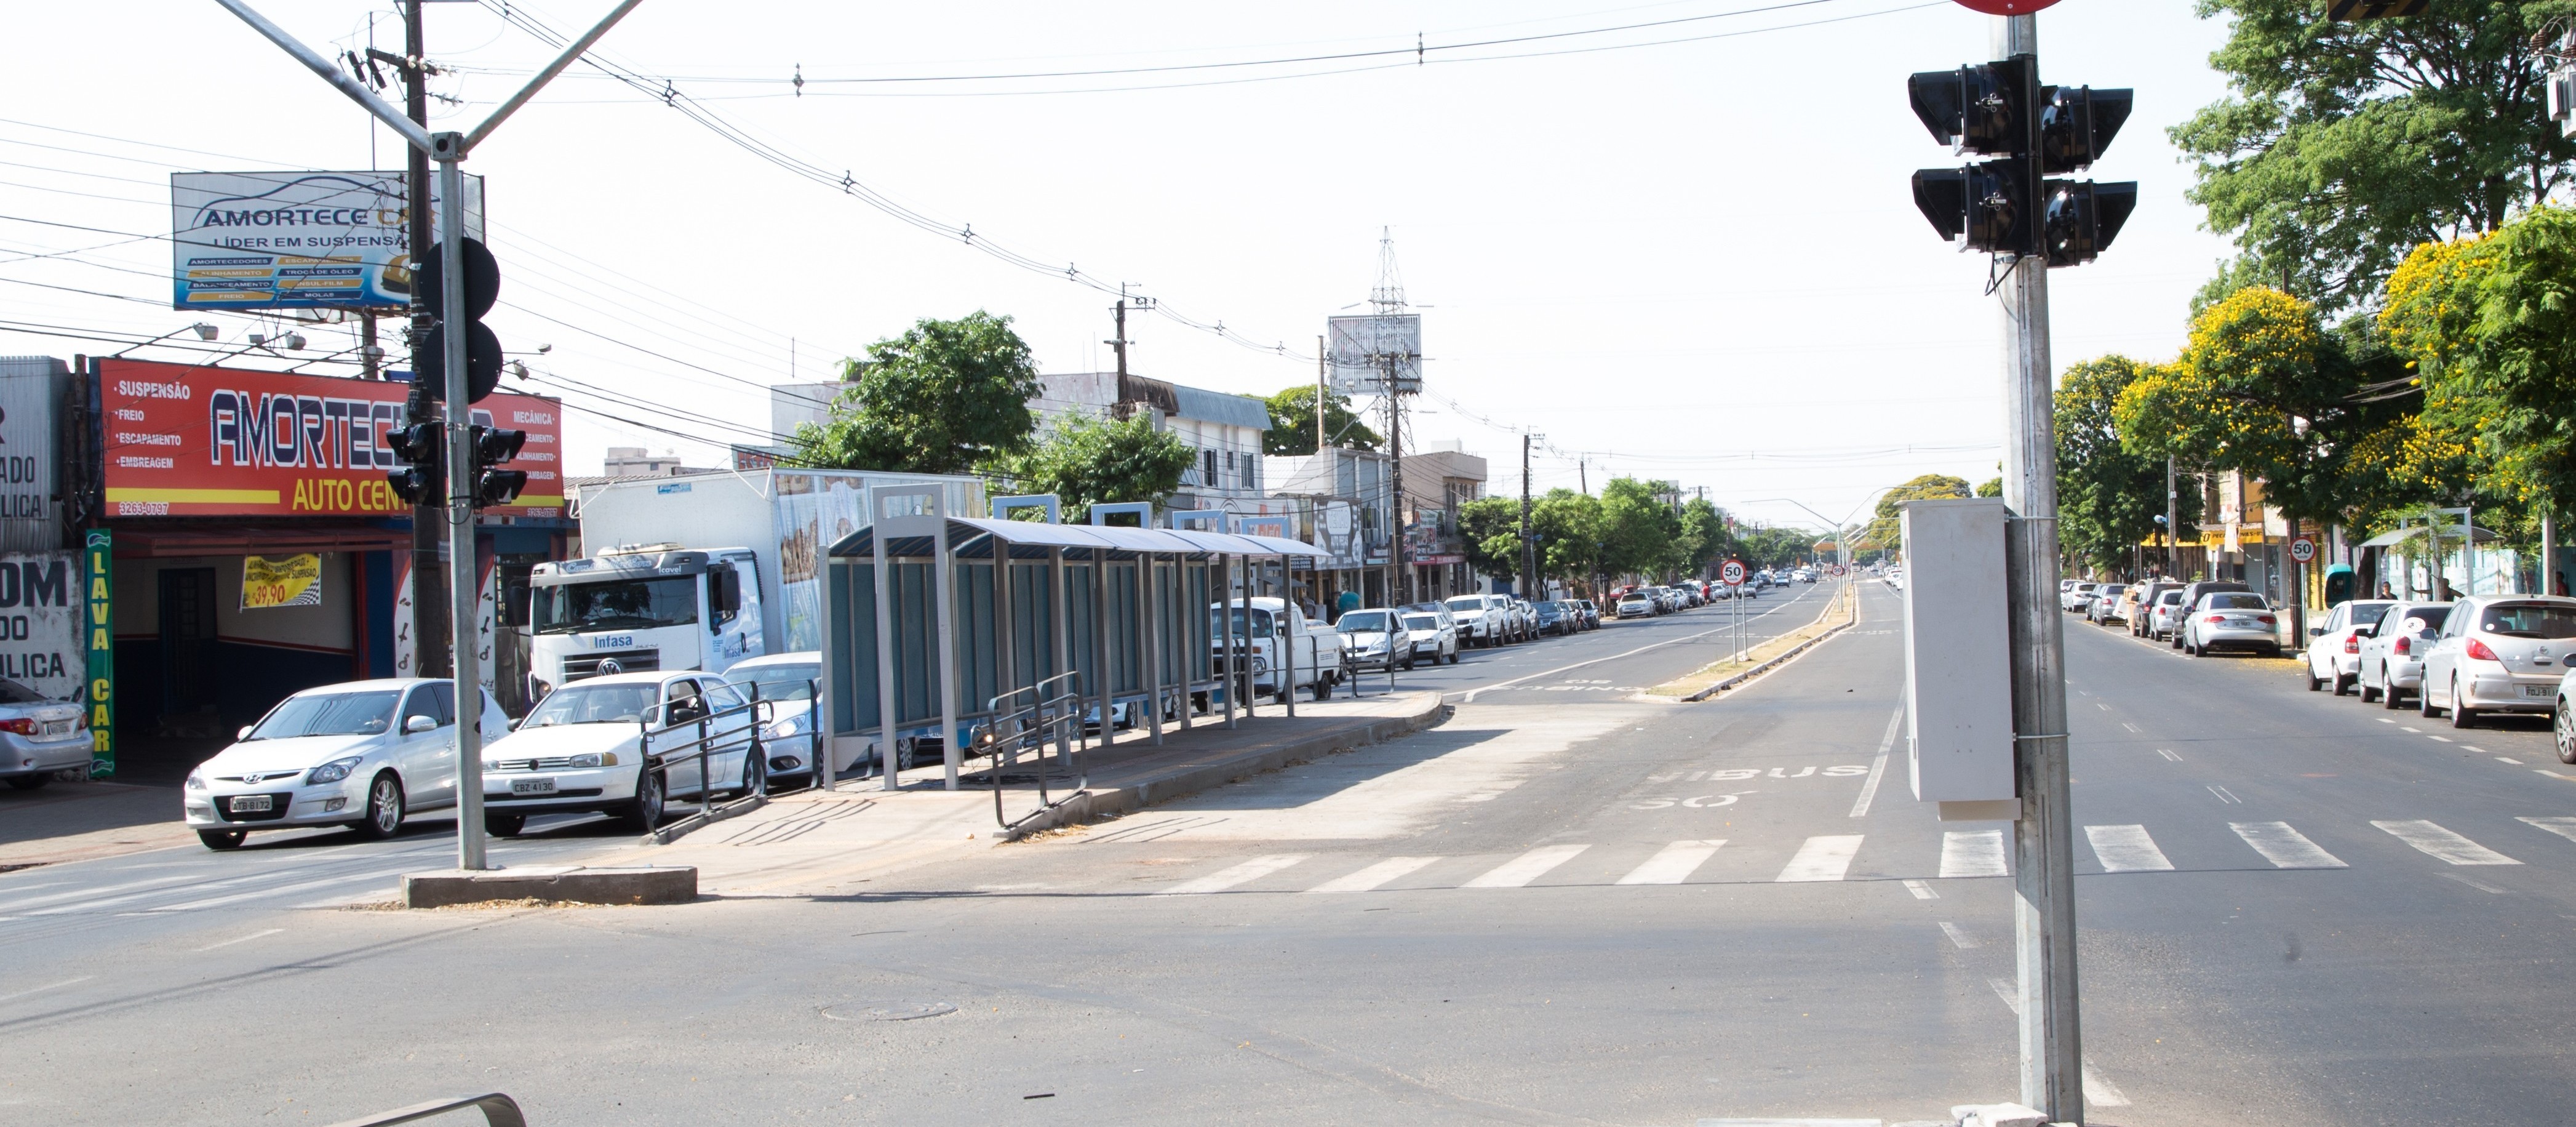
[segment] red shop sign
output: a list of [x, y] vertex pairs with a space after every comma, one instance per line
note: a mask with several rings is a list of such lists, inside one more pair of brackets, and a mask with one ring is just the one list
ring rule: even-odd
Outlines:
[[[385, 433], [401, 426], [409, 384], [106, 358], [99, 362], [104, 497], [110, 516], [393, 516], [411, 512], [391, 491], [385, 475], [398, 467]], [[530, 478], [518, 504], [481, 510], [488, 515], [555, 517], [563, 512], [561, 403], [553, 398], [496, 393], [471, 408], [475, 423], [527, 431], [528, 441], [508, 467], [527, 471]]]

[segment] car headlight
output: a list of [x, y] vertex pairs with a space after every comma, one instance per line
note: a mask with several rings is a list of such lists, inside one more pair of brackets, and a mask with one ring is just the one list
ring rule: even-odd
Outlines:
[[1269, 663], [1265, 657], [1256, 656], [1252, 659], [1251, 668], [1256, 672], [1266, 672], [1269, 668]]
[[353, 756], [331, 761], [315, 768], [309, 774], [307, 780], [308, 784], [321, 784], [338, 782], [346, 779], [362, 760], [362, 757]]
[[185, 783], [186, 789], [203, 791], [209, 788], [202, 774], [192, 771], [187, 777]]
[[574, 768], [593, 768], [613, 764], [613, 757], [605, 757], [600, 753], [584, 753], [568, 757], [567, 766]]
[[764, 738], [775, 739], [790, 738], [804, 733], [807, 728], [809, 714], [800, 714], [773, 722], [763, 730]]

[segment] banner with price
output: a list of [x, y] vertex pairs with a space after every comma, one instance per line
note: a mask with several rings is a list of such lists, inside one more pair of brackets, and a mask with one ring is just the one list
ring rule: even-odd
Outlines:
[[279, 558], [245, 556], [239, 609], [245, 610], [320, 605], [322, 596], [319, 554], [303, 554]]

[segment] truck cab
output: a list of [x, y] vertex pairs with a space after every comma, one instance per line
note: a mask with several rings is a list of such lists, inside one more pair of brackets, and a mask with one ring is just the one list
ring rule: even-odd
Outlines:
[[[1232, 636], [1238, 649], [1246, 652], [1254, 695], [1280, 695], [1284, 683], [1288, 689], [1309, 688], [1316, 700], [1328, 699], [1342, 676], [1342, 638], [1328, 625], [1304, 618], [1300, 610], [1275, 596], [1233, 600]], [[1228, 626], [1222, 618], [1225, 605], [1210, 603], [1210, 640], [1217, 670], [1224, 670]], [[1292, 640], [1297, 648], [1293, 684], [1287, 684], [1286, 656]]]
[[531, 701], [562, 685], [596, 676], [666, 670], [698, 670], [721, 673], [738, 661], [765, 653], [759, 569], [749, 548], [684, 549], [674, 543], [606, 548], [592, 558], [537, 564], [530, 577]]

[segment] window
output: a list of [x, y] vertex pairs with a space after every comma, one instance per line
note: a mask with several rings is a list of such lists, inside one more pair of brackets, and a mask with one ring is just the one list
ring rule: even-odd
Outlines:
[[2576, 606], [2535, 602], [2531, 603], [2503, 603], [2487, 606], [2481, 615], [2480, 630], [2486, 633], [2523, 638], [2564, 639], [2576, 636]]
[[638, 723], [651, 703], [654, 692], [652, 685], [626, 682], [609, 684], [585, 684], [566, 686], [551, 693], [523, 724], [523, 728], [579, 723]]
[[1387, 611], [1355, 611], [1343, 616], [1339, 624], [1339, 630], [1343, 632], [1385, 632], [1390, 630]]
[[1219, 484], [1218, 471], [1218, 453], [1214, 448], [1201, 449], [1202, 470], [1199, 484], [1209, 487], [1215, 487]]
[[536, 634], [570, 633], [587, 630], [637, 629], [695, 624], [698, 617], [698, 580], [693, 576], [540, 586], [532, 590], [532, 617]]
[[288, 698], [259, 723], [247, 739], [256, 740], [319, 735], [373, 735], [387, 730], [399, 693], [393, 690], [374, 691], [300, 695]]
[[2217, 610], [2262, 610], [2269, 608], [2262, 596], [2248, 592], [2219, 592], [2205, 597], [2203, 604], [2204, 609]]

